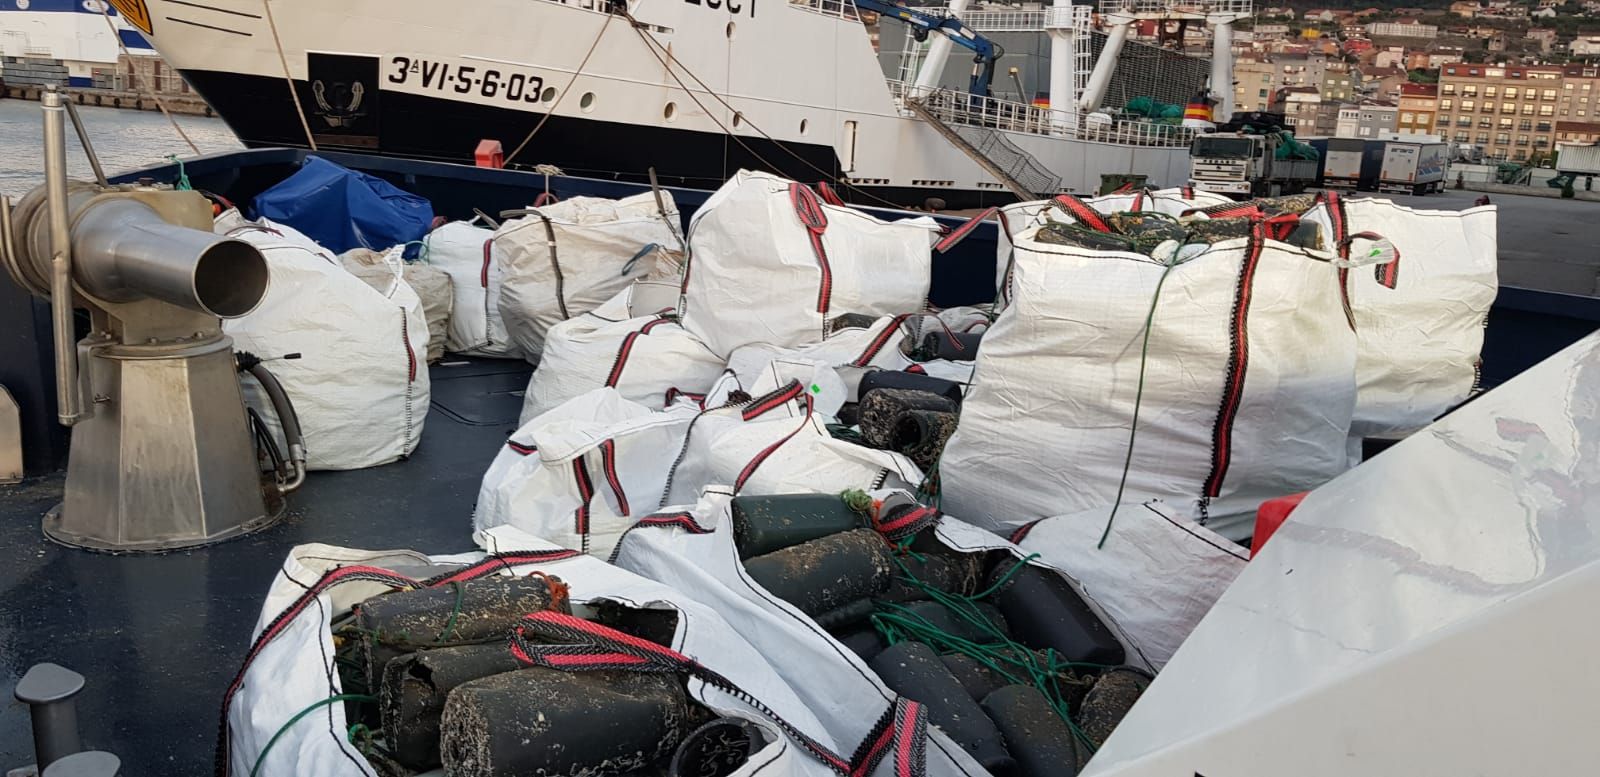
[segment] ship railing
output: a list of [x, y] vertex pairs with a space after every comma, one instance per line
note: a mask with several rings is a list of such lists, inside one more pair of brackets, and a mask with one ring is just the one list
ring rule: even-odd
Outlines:
[[1045, 10], [984, 10], [982, 11], [966, 11], [960, 15], [961, 21], [974, 30], [981, 33], [996, 32], [1032, 32], [1043, 31], [1046, 17]]
[[1253, 0], [1098, 0], [1098, 12], [1103, 15], [1135, 16], [1141, 18], [1203, 18], [1208, 16], [1227, 15], [1238, 17], [1251, 15], [1253, 8]]
[[[1187, 147], [1193, 140], [1193, 130], [1181, 126], [1144, 121], [1108, 118], [1104, 113], [1090, 114], [1075, 110], [1061, 110], [945, 89], [934, 89], [917, 97], [926, 110], [947, 125], [978, 127], [1003, 131], [1127, 145], [1159, 147]], [[914, 85], [899, 81], [889, 81], [890, 90], [903, 115], [913, 115], [904, 105], [904, 100], [913, 93]]]
[[859, 21], [861, 15], [852, 0], [790, 0], [791, 6], [828, 16]]

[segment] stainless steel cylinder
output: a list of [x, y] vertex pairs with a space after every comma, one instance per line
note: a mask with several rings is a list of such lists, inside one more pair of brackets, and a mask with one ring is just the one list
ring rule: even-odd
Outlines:
[[102, 199], [89, 203], [77, 216], [71, 231], [76, 280], [86, 292], [110, 302], [131, 302], [147, 296], [224, 319], [240, 317], [252, 311], [265, 295], [270, 273], [260, 251], [247, 242], [169, 224], [150, 207], [132, 199]]

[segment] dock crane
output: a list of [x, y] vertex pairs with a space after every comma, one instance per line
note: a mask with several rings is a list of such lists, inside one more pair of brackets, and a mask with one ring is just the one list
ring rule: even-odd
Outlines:
[[888, 0], [853, 0], [859, 10], [873, 11], [884, 17], [894, 18], [912, 26], [915, 39], [920, 42], [926, 40], [930, 32], [939, 32], [955, 43], [974, 52], [974, 66], [969, 87], [971, 93], [980, 96], [989, 97], [996, 62], [1005, 54], [1003, 48], [978, 33], [955, 16], [929, 13], [924, 10]]

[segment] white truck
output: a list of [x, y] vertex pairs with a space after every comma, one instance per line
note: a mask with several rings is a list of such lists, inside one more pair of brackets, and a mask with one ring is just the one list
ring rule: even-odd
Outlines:
[[1278, 148], [1284, 144], [1287, 136], [1276, 134], [1213, 133], [1198, 135], [1190, 147], [1191, 171], [1188, 184], [1196, 189], [1223, 194], [1241, 199], [1260, 196], [1276, 196], [1301, 192], [1316, 179], [1320, 163], [1315, 159], [1278, 158]]
[[1368, 161], [1370, 156], [1368, 149], [1370, 141], [1358, 138], [1328, 138], [1323, 161], [1323, 184], [1325, 188], [1342, 188], [1370, 190], [1375, 182], [1375, 173]]
[[1383, 160], [1377, 187], [1380, 192], [1388, 192], [1420, 195], [1444, 190], [1450, 151], [1447, 143], [1393, 140], [1385, 143]]

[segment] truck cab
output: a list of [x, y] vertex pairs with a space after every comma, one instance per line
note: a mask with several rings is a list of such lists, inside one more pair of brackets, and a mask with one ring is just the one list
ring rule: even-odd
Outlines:
[[1261, 178], [1266, 145], [1264, 136], [1233, 133], [1198, 134], [1190, 148], [1191, 166], [1189, 185], [1198, 190], [1230, 195], [1251, 196], [1254, 182]]
[[1197, 136], [1190, 148], [1191, 168], [1189, 184], [1196, 189], [1224, 194], [1241, 199], [1258, 196], [1276, 196], [1303, 191], [1316, 177], [1319, 163], [1314, 160], [1279, 158], [1279, 147], [1294, 141], [1285, 134], [1212, 133]]

